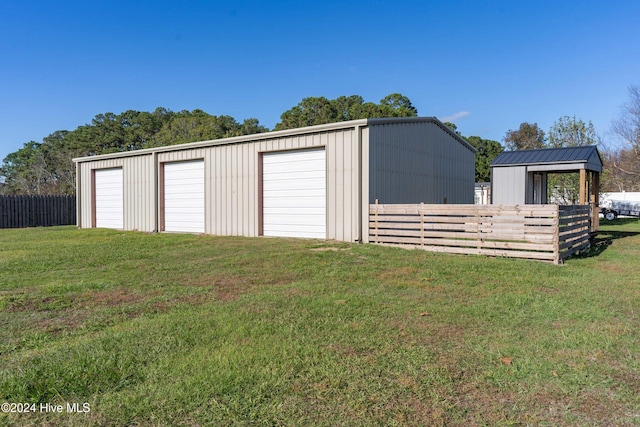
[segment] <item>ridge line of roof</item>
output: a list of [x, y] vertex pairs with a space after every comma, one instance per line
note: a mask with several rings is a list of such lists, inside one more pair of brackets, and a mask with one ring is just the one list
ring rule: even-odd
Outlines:
[[434, 123], [440, 127], [469, 149], [475, 153], [477, 149], [432, 115], [422, 117], [368, 118], [337, 122], [304, 127], [259, 133], [209, 140], [198, 141], [129, 151], [122, 151], [111, 153], [73, 158], [73, 162], [77, 163], [81, 162], [150, 154], [222, 145], [277, 138], [293, 135], [306, 134], [343, 129], [382, 124], [422, 122], [429, 123]]
[[504, 151], [500, 154], [505, 153], [512, 153], [533, 152], [545, 151], [556, 150], [564, 150], [575, 149], [596, 148], [597, 150], [597, 145], [585, 145], [583, 146], [560, 147], [547, 147], [535, 149], [513, 150]]

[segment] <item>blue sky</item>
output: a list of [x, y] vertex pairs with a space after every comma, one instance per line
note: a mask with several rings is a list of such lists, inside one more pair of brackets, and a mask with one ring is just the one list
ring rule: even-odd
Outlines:
[[151, 111], [160, 106], [174, 111], [200, 109], [214, 115], [231, 115], [239, 121], [253, 116], [272, 129], [282, 113], [308, 96], [334, 97], [356, 94], [373, 103], [396, 91], [410, 98], [421, 116], [432, 116], [455, 122], [462, 133], [501, 141], [508, 130], [517, 128], [521, 122], [537, 122], [546, 132], [559, 117], [566, 115], [592, 121], [597, 131], [607, 142], [610, 123], [628, 97], [628, 85], [640, 85], [640, 1], [389, 1], [146, 1], [21, 1], [4, 1], [0, 6], [0, 160], [30, 140], [38, 141], [56, 130], [72, 130], [91, 121], [96, 114], [129, 110]]

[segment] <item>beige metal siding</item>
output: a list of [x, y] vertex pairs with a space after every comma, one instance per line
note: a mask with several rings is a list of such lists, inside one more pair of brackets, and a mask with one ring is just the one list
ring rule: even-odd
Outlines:
[[[346, 129], [273, 139], [259, 142], [257, 148], [258, 152], [264, 152], [316, 147], [325, 147], [327, 162], [327, 238], [345, 241], [352, 241], [358, 239], [358, 200], [357, 196], [358, 182], [358, 148], [356, 135], [354, 127]], [[255, 181], [256, 197], [249, 198], [257, 203], [257, 175]], [[256, 216], [254, 225], [257, 233], [258, 218]], [[257, 212], [257, 206], [253, 211]], [[257, 166], [253, 170], [257, 171]]]
[[475, 155], [473, 150], [443, 129], [435, 121], [416, 121], [405, 123], [386, 123], [370, 125], [369, 133], [369, 201], [373, 204], [377, 198], [380, 203], [398, 204], [415, 203], [439, 204], [444, 203], [472, 204], [474, 195], [474, 163]]
[[81, 186], [78, 191], [79, 199], [78, 207], [79, 211], [78, 220], [79, 226], [83, 228], [90, 228], [92, 223], [92, 170], [119, 167], [123, 168], [124, 194], [124, 230], [155, 231], [155, 212], [153, 208], [155, 197], [155, 188], [152, 154], [142, 156], [137, 156], [82, 162], [79, 168]]
[[359, 209], [359, 232], [360, 238], [363, 243], [369, 243], [369, 234], [368, 230], [369, 226], [369, 200], [370, 178], [370, 161], [369, 163], [370, 153], [369, 147], [370, 143], [370, 130], [367, 126], [360, 128], [360, 140], [359, 144], [360, 158], [360, 172], [359, 183], [361, 197]]
[[160, 151], [147, 151], [143, 153], [122, 153], [120, 158], [110, 154], [106, 159], [79, 159], [80, 227], [91, 227], [91, 170], [96, 168], [123, 167], [125, 192], [124, 230], [156, 231], [157, 218], [160, 207], [158, 167], [160, 163], [189, 160], [205, 159], [205, 233], [217, 235], [258, 236], [260, 213], [258, 207], [259, 194], [258, 153], [316, 147], [325, 147], [327, 160], [327, 238], [348, 241], [359, 239], [360, 202], [358, 198], [359, 190], [359, 158], [356, 126], [350, 126], [343, 129], [330, 129], [296, 135], [289, 134], [278, 137], [266, 138], [262, 135], [255, 141], [242, 140], [235, 143], [222, 144], [212, 141], [210, 147], [202, 143], [192, 148], [177, 146], [164, 148]]
[[359, 239], [359, 218], [360, 210], [359, 187], [360, 169], [359, 165], [358, 128], [347, 131], [327, 134], [327, 190], [328, 198], [327, 211], [329, 228], [327, 238], [343, 241], [353, 241]]
[[[257, 208], [257, 153], [254, 143], [221, 146], [208, 148], [206, 157], [209, 161], [206, 176], [209, 188], [206, 194], [210, 197], [207, 203], [206, 227], [207, 233], [218, 235], [232, 235], [253, 236], [257, 235], [257, 212], [252, 211]], [[250, 199], [256, 197], [255, 201]]]
[[153, 208], [156, 198], [156, 186], [153, 180], [154, 174], [153, 170], [154, 168], [153, 160], [151, 155], [128, 158], [124, 165], [125, 199], [125, 229], [129, 230], [150, 231], [156, 231], [155, 213]]

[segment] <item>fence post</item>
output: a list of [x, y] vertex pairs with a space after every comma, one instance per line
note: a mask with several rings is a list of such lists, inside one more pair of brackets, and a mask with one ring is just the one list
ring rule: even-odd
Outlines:
[[561, 260], [560, 255], [560, 239], [559, 235], [560, 225], [560, 206], [556, 204], [554, 213], [555, 219], [555, 227], [553, 243], [554, 255], [554, 264], [560, 264]]
[[477, 248], [479, 253], [481, 253], [483, 245], [483, 244], [480, 226], [481, 219], [480, 212], [480, 206], [485, 206], [483, 205], [474, 205], [475, 214], [476, 230]]
[[420, 212], [420, 226], [421, 234], [420, 232], [421, 243], [421, 247], [424, 247], [424, 233], [425, 229], [424, 227], [425, 223], [424, 218], [424, 202], [422, 202], [421, 201], [419, 210]]
[[374, 239], [375, 243], [379, 243], [378, 234], [378, 203], [379, 203], [378, 199], [375, 199], [375, 209], [374, 228]]

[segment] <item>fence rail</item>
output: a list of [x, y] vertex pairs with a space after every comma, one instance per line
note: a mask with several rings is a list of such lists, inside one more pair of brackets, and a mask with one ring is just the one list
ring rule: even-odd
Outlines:
[[591, 207], [588, 205], [575, 205], [573, 206], [558, 206], [558, 244], [559, 262], [572, 255], [582, 251], [589, 247], [590, 242], [591, 220]]
[[589, 244], [590, 206], [522, 205], [511, 206], [495, 205], [399, 205], [371, 204], [370, 208], [369, 239], [372, 243], [418, 247], [429, 251], [536, 259], [560, 264], [567, 257], [585, 249]]
[[14, 196], [0, 195], [0, 228], [20, 228], [44, 226], [72, 225], [76, 223], [76, 197], [55, 195], [37, 196], [20, 195]]

